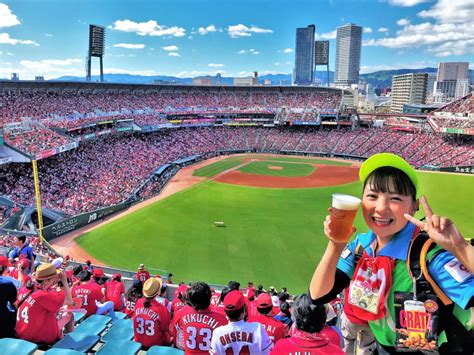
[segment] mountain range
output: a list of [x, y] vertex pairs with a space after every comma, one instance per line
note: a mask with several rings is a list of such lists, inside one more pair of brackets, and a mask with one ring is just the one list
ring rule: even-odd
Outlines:
[[[147, 84], [155, 83], [188, 84], [192, 84], [193, 78], [183, 78], [172, 76], [158, 75], [160, 76], [147, 76], [124, 74], [104, 74], [104, 78], [106, 82], [115, 83], [124, 83]], [[372, 73], [360, 74], [359, 79], [361, 83], [366, 83], [370, 84], [375, 88], [391, 87], [392, 76], [409, 73], [417, 73], [421, 72], [432, 73], [437, 73], [437, 68], [432, 68], [428, 67], [420, 69], [402, 69], [377, 71]], [[286, 74], [269, 74], [258, 77], [258, 84], [264, 84], [265, 80], [269, 80], [272, 85], [291, 85], [291, 74]], [[196, 78], [203, 78], [210, 79], [212, 84], [217, 84], [219, 80], [222, 85], [233, 85], [233, 77], [223, 77], [209, 76], [200, 76]], [[63, 76], [52, 80], [49, 81], [85, 81], [85, 77], [69, 76]], [[322, 85], [327, 83], [327, 73], [324, 71], [316, 71], [316, 77]], [[329, 79], [331, 83], [334, 78], [334, 71], [329, 71]], [[91, 81], [99, 81], [99, 76], [92, 76]], [[469, 76], [473, 78], [474, 70], [469, 70]]]

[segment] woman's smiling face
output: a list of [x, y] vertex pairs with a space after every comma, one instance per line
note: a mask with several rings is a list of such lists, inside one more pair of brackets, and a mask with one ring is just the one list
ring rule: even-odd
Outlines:
[[391, 237], [404, 228], [407, 222], [404, 216], [405, 213], [412, 215], [417, 211], [417, 201], [413, 200], [412, 196], [408, 196], [396, 193], [391, 189], [387, 192], [378, 191], [368, 182], [364, 189], [362, 200], [362, 209], [364, 218], [367, 225], [378, 237]]

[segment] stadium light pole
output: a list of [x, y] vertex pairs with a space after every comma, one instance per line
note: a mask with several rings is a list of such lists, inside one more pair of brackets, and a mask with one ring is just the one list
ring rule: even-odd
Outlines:
[[37, 160], [34, 159], [33, 161], [32, 159], [33, 169], [34, 184], [35, 192], [36, 203], [38, 218], [39, 233], [40, 239], [40, 245], [44, 244], [43, 243], [43, 236], [42, 232], [43, 228], [42, 211], [41, 206], [40, 189], [39, 182], [37, 164]]

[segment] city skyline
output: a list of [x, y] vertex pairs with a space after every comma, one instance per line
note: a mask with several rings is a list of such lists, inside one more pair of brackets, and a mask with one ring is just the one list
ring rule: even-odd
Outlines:
[[[170, 75], [180, 77], [193, 77], [202, 75], [247, 76], [256, 70], [261, 74], [292, 73], [295, 63], [295, 30], [313, 23], [316, 27], [316, 40], [330, 40], [330, 70], [335, 71], [336, 28], [347, 23], [353, 23], [363, 27], [360, 74], [387, 69], [437, 67], [437, 62], [458, 62], [469, 61], [474, 53], [474, 0], [462, 1], [394, 0], [352, 1], [347, 0], [315, 1], [230, 1], [223, 3], [215, 1], [150, 1], [106, 0], [99, 2], [91, 0], [77, 1], [46, 0], [41, 2], [22, 0], [0, 0], [0, 78], [9, 78], [12, 72], [20, 73], [20, 79], [33, 79], [38, 75], [49, 79], [66, 75], [84, 76], [89, 24], [103, 25], [107, 28], [104, 64], [105, 73], [152, 75]], [[98, 61], [93, 61], [93, 76], [98, 73]], [[470, 69], [474, 69], [474, 64], [470, 62]]]

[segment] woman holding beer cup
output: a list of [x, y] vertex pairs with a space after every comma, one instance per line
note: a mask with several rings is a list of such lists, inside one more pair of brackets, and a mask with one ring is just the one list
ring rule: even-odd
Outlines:
[[[324, 232], [329, 240], [326, 250], [315, 271], [310, 286], [310, 294], [314, 303], [325, 303], [331, 301], [345, 288], [349, 286], [348, 301], [355, 315], [368, 321], [377, 342], [378, 353], [382, 354], [406, 351], [469, 351], [472, 344], [472, 312], [474, 304], [474, 285], [472, 247], [463, 237], [450, 219], [433, 213], [425, 197], [418, 200], [418, 179], [416, 171], [401, 157], [386, 152], [369, 157], [362, 165], [358, 174], [363, 185], [361, 203], [363, 216], [370, 232], [358, 234], [355, 239], [348, 242], [355, 229], [352, 225], [357, 207], [358, 199], [347, 195], [333, 196], [333, 205], [324, 223]], [[412, 244], [422, 231], [436, 244], [428, 253], [424, 248], [423, 261], [426, 256], [428, 274], [445, 296], [439, 299], [421, 292], [417, 282], [418, 276], [412, 274], [411, 260], [423, 260], [410, 254]], [[427, 217], [424, 222], [413, 217], [419, 206], [420, 201]], [[449, 315], [444, 311], [449, 308]]]

